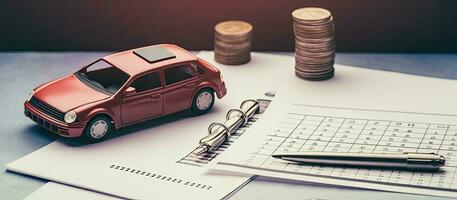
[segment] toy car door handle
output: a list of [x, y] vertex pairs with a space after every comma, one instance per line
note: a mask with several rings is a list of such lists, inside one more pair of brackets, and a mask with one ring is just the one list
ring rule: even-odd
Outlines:
[[192, 88], [196, 86], [196, 84], [194, 83], [189, 83], [191, 84], [186, 84], [185, 87], [188, 88]]
[[151, 96], [153, 100], [154, 99], [155, 101], [155, 99], [159, 99], [161, 95], [153, 95]]

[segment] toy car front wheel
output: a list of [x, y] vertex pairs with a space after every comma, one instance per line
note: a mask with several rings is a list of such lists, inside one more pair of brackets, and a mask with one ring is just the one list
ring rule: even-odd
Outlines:
[[100, 117], [96, 117], [89, 122], [86, 127], [84, 131], [84, 138], [91, 142], [96, 142], [104, 140], [106, 137], [111, 131], [113, 127], [111, 122], [108, 118], [103, 116], [98, 116]]
[[195, 113], [198, 114], [203, 114], [208, 112], [213, 107], [215, 99], [214, 96], [214, 91], [210, 89], [206, 88], [197, 92], [193, 99], [192, 106], [191, 110]]

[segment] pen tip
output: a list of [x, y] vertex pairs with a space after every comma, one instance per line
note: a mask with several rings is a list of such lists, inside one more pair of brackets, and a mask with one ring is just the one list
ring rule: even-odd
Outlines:
[[446, 161], [445, 157], [444, 156], [440, 156], [440, 157], [438, 161], [438, 165], [440, 166], [444, 166]]
[[281, 158], [281, 155], [272, 155], [273, 158]]

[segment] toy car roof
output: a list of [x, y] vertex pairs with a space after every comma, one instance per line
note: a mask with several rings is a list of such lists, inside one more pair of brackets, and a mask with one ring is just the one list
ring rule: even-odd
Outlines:
[[169, 44], [160, 44], [158, 45], [149, 46], [125, 51], [104, 57], [103, 59], [109, 62], [127, 73], [132, 76], [134, 76], [153, 69], [172, 64], [177, 63], [196, 60], [197, 57], [185, 50], [175, 45]]

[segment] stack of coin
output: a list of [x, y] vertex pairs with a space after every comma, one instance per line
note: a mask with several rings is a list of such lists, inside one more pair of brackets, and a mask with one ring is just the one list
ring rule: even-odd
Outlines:
[[218, 63], [229, 65], [238, 65], [246, 63], [250, 61], [251, 40], [252, 34], [252, 25], [246, 22], [240, 21], [223, 21], [225, 22], [218, 23], [215, 27], [214, 45], [215, 59]]
[[335, 53], [335, 42], [334, 37], [335, 33], [333, 19], [331, 13], [325, 9], [313, 7], [301, 8], [293, 11], [292, 14], [295, 39], [295, 72], [298, 77], [309, 80], [324, 80], [332, 78], [334, 74], [334, 66], [333, 68]]

